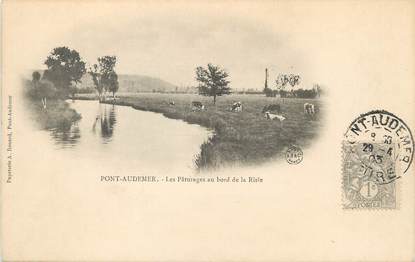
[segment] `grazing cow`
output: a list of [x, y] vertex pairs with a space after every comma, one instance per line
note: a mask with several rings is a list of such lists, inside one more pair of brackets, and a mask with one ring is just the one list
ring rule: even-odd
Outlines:
[[283, 126], [283, 122], [286, 118], [284, 116], [276, 114], [271, 113], [268, 111], [266, 111], [265, 114], [265, 118], [269, 120], [271, 120], [278, 119], [281, 125], [281, 127]]
[[279, 104], [269, 104], [271, 105], [267, 105], [263, 108], [262, 113], [268, 112], [273, 113], [281, 114], [281, 108]]
[[197, 101], [193, 101], [192, 104], [192, 111], [201, 111], [205, 109], [204, 105], [201, 102]]
[[242, 103], [240, 102], [236, 102], [234, 103], [233, 103], [231, 107], [231, 111], [236, 112], [241, 112], [242, 110]]
[[315, 108], [314, 104], [309, 103], [305, 103], [304, 106], [304, 114], [310, 115], [314, 115], [315, 113]]
[[271, 120], [277, 119], [281, 122], [285, 120], [286, 118], [284, 116], [276, 114], [271, 113], [268, 111], [266, 112], [265, 113], [265, 117], [266, 119]]

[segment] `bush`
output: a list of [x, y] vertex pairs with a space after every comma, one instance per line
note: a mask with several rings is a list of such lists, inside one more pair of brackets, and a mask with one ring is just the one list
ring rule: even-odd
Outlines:
[[43, 99], [41, 98], [53, 99], [57, 99], [59, 96], [59, 94], [53, 83], [47, 80], [42, 80], [40, 81], [26, 81], [25, 84], [25, 90], [26, 95], [33, 99], [38, 100]]
[[[23, 84], [24, 86], [24, 92], [26, 104], [32, 114], [32, 117], [39, 126], [43, 129], [51, 129], [55, 128], [62, 129], [66, 129], [70, 128], [72, 124], [80, 119], [81, 115], [74, 110], [70, 108], [66, 102], [60, 99], [60, 93], [55, 87], [53, 83], [47, 80], [40, 80], [39, 82], [35, 76], [34, 81], [24, 80]], [[47, 98], [47, 108], [44, 108], [41, 102], [43, 98]]]
[[55, 99], [57, 98], [59, 94], [53, 83], [47, 80], [42, 80], [36, 88], [37, 91], [36, 91], [38, 98], [42, 98]]
[[268, 97], [276, 97], [277, 93], [278, 95], [278, 90], [273, 90], [269, 88], [265, 88], [264, 91], [264, 92], [267, 98]]
[[313, 89], [298, 89], [293, 91], [295, 97], [302, 98], [315, 98], [317, 96], [317, 92]]
[[91, 87], [87, 87], [83, 88], [75, 88], [75, 93], [80, 94], [94, 94], [96, 92], [95, 88]]
[[295, 98], [307, 98], [312, 99], [316, 97], [317, 96], [317, 92], [313, 89], [301, 89], [300, 87], [300, 89], [288, 91], [284, 90], [280, 90], [279, 93], [281, 98], [290, 98], [288, 97]]

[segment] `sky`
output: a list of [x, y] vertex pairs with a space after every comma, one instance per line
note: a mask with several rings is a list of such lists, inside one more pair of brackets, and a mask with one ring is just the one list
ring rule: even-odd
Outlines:
[[[314, 83], [329, 87], [330, 82], [338, 83], [340, 77], [344, 80], [343, 84], [355, 84], [356, 76], [351, 77], [351, 71], [356, 75], [355, 64], [362, 66], [358, 73], [371, 81], [383, 73], [373, 70], [373, 65], [388, 62], [378, 60], [378, 53], [390, 52], [388, 47], [400, 37], [401, 33], [388, 29], [410, 24], [405, 13], [413, 10], [402, 9], [399, 5], [388, 8], [381, 7], [385, 2], [370, 6], [371, 12], [367, 14], [367, 6], [351, 1], [320, 2], [282, 1], [269, 2], [253, 1], [133, 1], [63, 1], [58, 5], [51, 1], [19, 1], [8, 5], [15, 12], [7, 12], [7, 20], [14, 25], [5, 27], [5, 34], [14, 45], [7, 54], [16, 65], [29, 69], [42, 68], [44, 60], [54, 47], [67, 46], [78, 51], [87, 64], [94, 64], [98, 56], [117, 55], [116, 71], [120, 74], [136, 74], [158, 77], [179, 86], [195, 85], [195, 67], [211, 63], [221, 66], [229, 73], [232, 89], [264, 88], [265, 68], [269, 69], [270, 77], [269, 82], [272, 88], [278, 73], [299, 74], [301, 78], [300, 88], [311, 88]], [[385, 10], [403, 15], [387, 21]], [[361, 56], [367, 59], [360, 61]]]
[[282, 64], [280, 70], [291, 68], [294, 74], [297, 63], [295, 52], [287, 53], [284, 49], [283, 39], [264, 25], [256, 25], [237, 18], [223, 17], [219, 18], [205, 17], [195, 18], [191, 16], [181, 17], [164, 16], [157, 17], [133, 18], [123, 24], [104, 26], [100, 24], [95, 24], [88, 27], [77, 27], [72, 30], [77, 38], [70, 42], [84, 52], [89, 62], [101, 54], [117, 55], [118, 59], [117, 70], [121, 73], [139, 74], [160, 77], [177, 85], [189, 85], [194, 83], [195, 70], [196, 66], [205, 66], [208, 62], [221, 66], [229, 73], [232, 84], [235, 88], [262, 88], [264, 81], [264, 72], [266, 67], [277, 72], [279, 68], [278, 61]]
[[278, 30], [272, 22], [260, 21], [258, 15], [249, 14], [249, 8], [240, 13], [229, 5], [192, 5], [170, 5], [166, 3], [155, 6], [148, 4], [141, 6], [137, 4], [123, 6], [105, 5], [99, 8], [93, 5], [71, 4], [57, 6], [46, 3], [36, 6], [20, 8], [21, 16], [26, 18], [20, 21], [23, 34], [32, 37], [30, 52], [26, 57], [32, 60], [26, 65], [31, 68], [44, 68], [43, 62], [50, 51], [56, 46], [67, 46], [78, 51], [88, 65], [95, 63], [98, 56], [111, 55], [117, 56], [116, 71], [120, 74], [137, 74], [158, 77], [179, 86], [195, 85], [195, 68], [212, 63], [220, 66], [228, 72], [232, 89], [264, 88], [265, 68], [269, 68], [270, 76], [269, 82], [271, 86], [279, 73], [293, 73], [302, 75], [304, 85], [311, 85], [318, 80], [309, 78], [304, 55], [289, 43], [293, 35], [286, 30]]

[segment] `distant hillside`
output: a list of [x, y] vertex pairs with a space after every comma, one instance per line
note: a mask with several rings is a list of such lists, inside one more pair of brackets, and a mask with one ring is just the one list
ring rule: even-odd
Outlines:
[[[140, 75], [122, 74], [118, 75], [119, 84], [119, 88], [118, 92], [171, 92], [192, 93], [196, 92], [196, 89], [190, 86], [183, 86], [179, 87], [162, 79], [154, 77]], [[94, 86], [92, 78], [87, 72], [81, 79], [82, 82], [77, 85], [78, 88], [85, 89], [94, 89]], [[31, 79], [33, 71], [37, 71], [43, 75], [44, 70], [30, 70], [26, 72], [25, 71], [24, 76]]]
[[[119, 92], [154, 92], [152, 91], [161, 92], [172, 92], [176, 91], [176, 86], [170, 83], [159, 78], [152, 77], [139, 75], [134, 75], [120, 74], [118, 75], [119, 85]], [[85, 74], [81, 80], [83, 82], [80, 84], [78, 84], [78, 87], [83, 88], [92, 87], [94, 86], [92, 78], [89, 74]]]

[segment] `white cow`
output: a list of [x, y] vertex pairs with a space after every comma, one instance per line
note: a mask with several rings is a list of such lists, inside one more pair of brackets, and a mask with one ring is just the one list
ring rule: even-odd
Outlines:
[[309, 103], [305, 103], [304, 106], [304, 114], [313, 115], [315, 114], [315, 108], [314, 104]]
[[269, 120], [271, 120], [278, 119], [281, 125], [281, 127], [283, 126], [283, 122], [286, 118], [282, 115], [275, 114], [271, 113], [268, 111], [266, 111], [265, 114], [265, 118]]

